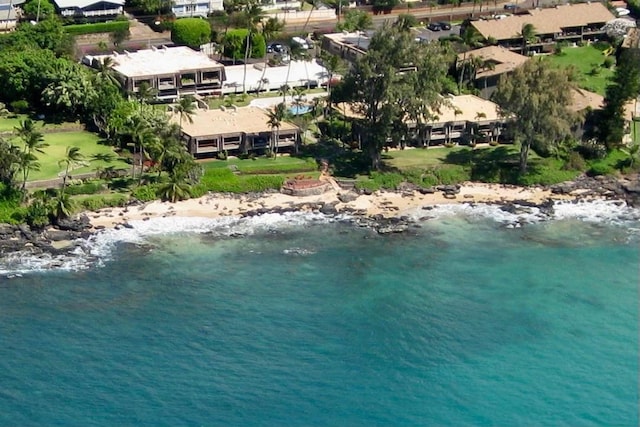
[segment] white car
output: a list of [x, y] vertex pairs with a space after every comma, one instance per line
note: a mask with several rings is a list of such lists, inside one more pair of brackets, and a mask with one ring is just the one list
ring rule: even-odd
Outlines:
[[293, 42], [297, 44], [302, 48], [304, 49], [308, 49], [310, 48], [306, 40], [300, 37], [292, 37], [292, 42]]
[[616, 7], [616, 12], [619, 17], [626, 16], [630, 14], [630, 12], [628, 9], [620, 7], [618, 7], [617, 9]]

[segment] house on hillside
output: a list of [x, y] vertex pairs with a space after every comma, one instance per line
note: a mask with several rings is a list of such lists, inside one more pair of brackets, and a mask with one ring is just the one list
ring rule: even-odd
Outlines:
[[16, 27], [18, 18], [19, 18], [16, 7], [15, 6], [22, 4], [26, 0], [0, 0], [0, 32], [6, 32], [14, 30]]
[[[183, 138], [190, 152], [196, 158], [214, 157], [219, 153], [237, 154], [258, 151], [264, 151], [269, 148], [276, 133], [267, 123], [269, 119], [266, 111], [256, 107], [233, 107], [228, 108], [197, 110], [196, 114], [192, 116], [192, 121], [184, 121], [180, 123], [179, 114], [172, 114], [171, 121], [181, 125]], [[274, 143], [280, 151], [290, 151], [295, 148], [299, 141], [300, 129], [296, 126], [287, 122], [282, 122], [278, 132], [278, 141]]]
[[173, 0], [171, 8], [173, 13], [177, 18], [190, 17], [199, 17], [206, 18], [210, 12], [223, 10], [223, 0]]
[[[500, 46], [489, 46], [469, 51], [458, 55], [457, 60], [456, 69], [461, 70], [463, 62], [474, 68], [473, 79], [474, 86], [480, 90], [482, 98], [489, 99], [502, 75], [509, 73], [525, 63], [530, 58]], [[479, 65], [474, 59], [479, 59]]]
[[82, 60], [84, 64], [95, 68], [104, 58], [109, 57], [114, 61], [113, 69], [123, 83], [123, 88], [130, 93], [136, 93], [144, 82], [156, 91], [156, 99], [172, 101], [186, 95], [219, 95], [225, 78], [225, 67], [205, 54], [183, 46], [175, 47], [164, 47], [147, 49], [134, 52], [114, 53], [110, 55], [85, 56]]
[[110, 20], [124, 13], [124, 8], [125, 0], [54, 0], [55, 8], [61, 16], [71, 18], [79, 18], [88, 19], [92, 21], [105, 21]]
[[597, 2], [582, 3], [560, 5], [545, 9], [532, 9], [521, 14], [509, 16], [502, 19], [480, 20], [469, 23], [486, 39], [493, 39], [499, 45], [511, 50], [522, 49], [523, 39], [520, 34], [524, 25], [529, 24], [533, 25], [537, 38], [527, 44], [529, 52], [551, 52], [555, 44], [559, 42], [573, 43], [598, 40], [607, 37], [602, 27], [615, 17], [604, 4]]

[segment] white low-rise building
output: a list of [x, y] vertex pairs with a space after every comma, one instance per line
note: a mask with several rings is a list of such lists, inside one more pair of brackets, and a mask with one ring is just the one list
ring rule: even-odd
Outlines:
[[206, 18], [211, 12], [223, 10], [223, 0], [173, 0], [171, 8], [173, 13], [177, 18], [190, 17], [201, 17]]
[[123, 87], [127, 92], [136, 93], [144, 82], [155, 90], [157, 98], [163, 100], [174, 100], [186, 95], [219, 95], [225, 78], [225, 67], [205, 54], [186, 47], [164, 47], [154, 48], [120, 54], [116, 53], [109, 55], [85, 56], [82, 61], [86, 65], [94, 67], [107, 56], [113, 59], [113, 68], [123, 83]]
[[125, 0], [54, 0], [55, 5], [58, 13], [64, 17], [79, 18], [88, 18], [94, 20], [106, 20], [111, 19], [124, 13], [124, 8]]

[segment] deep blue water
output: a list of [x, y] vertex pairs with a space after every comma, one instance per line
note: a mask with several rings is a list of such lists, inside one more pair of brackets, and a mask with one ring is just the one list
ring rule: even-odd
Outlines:
[[0, 426], [54, 425], [351, 426], [467, 425], [536, 426], [638, 425], [638, 236], [627, 228], [562, 219], [510, 230], [491, 220], [453, 216], [427, 221], [408, 234], [382, 237], [342, 223], [312, 224], [262, 230], [238, 239], [212, 234], [181, 233], [149, 236], [144, 247], [121, 242], [104, 265], [80, 271], [39, 272], [0, 281]]

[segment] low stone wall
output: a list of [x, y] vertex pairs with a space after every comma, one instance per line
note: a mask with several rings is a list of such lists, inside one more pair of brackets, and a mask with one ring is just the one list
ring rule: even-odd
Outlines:
[[319, 195], [325, 193], [330, 187], [330, 183], [316, 180], [292, 180], [285, 183], [281, 191], [285, 194], [302, 197], [306, 196]]

